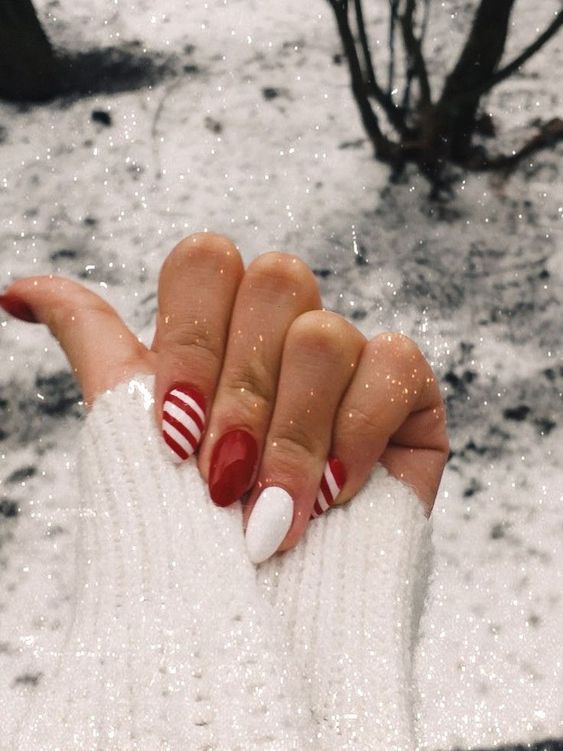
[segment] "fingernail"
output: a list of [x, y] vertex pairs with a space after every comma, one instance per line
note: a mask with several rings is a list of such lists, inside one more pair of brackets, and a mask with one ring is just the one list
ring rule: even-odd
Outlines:
[[294, 509], [294, 503], [290, 494], [282, 488], [277, 486], [268, 486], [260, 495], [251, 513], [246, 530], [246, 544], [249, 557], [253, 563], [261, 563], [275, 553], [284, 539], [292, 524]]
[[336, 457], [330, 457], [326, 464], [320, 486], [310, 519], [318, 517], [334, 504], [335, 500], [346, 481], [346, 474], [343, 463]]
[[214, 446], [211, 460], [209, 474], [209, 491], [212, 499], [216, 505], [224, 507], [230, 505], [240, 498], [243, 493], [248, 490], [256, 467], [258, 450], [256, 441], [252, 435], [245, 430], [237, 429], [224, 433]]
[[4, 295], [0, 295], [0, 306], [7, 312], [14, 317], [27, 322], [38, 323], [38, 321], [30, 306], [15, 296], [10, 294], [6, 294]]
[[162, 433], [164, 440], [171, 450], [174, 459], [177, 463], [186, 460], [194, 453], [198, 446], [205, 426], [206, 415], [205, 397], [195, 388], [187, 384], [174, 384], [164, 397], [162, 417]]

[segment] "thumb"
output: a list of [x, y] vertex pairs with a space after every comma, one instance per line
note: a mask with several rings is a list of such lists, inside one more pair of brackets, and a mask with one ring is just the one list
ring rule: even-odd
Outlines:
[[36, 276], [15, 281], [0, 297], [0, 305], [9, 313], [25, 321], [45, 323], [62, 347], [79, 382], [86, 403], [91, 405], [96, 395], [110, 388], [138, 372], [154, 373], [150, 352], [130, 331], [114, 309], [99, 296], [82, 285], [66, 278], [54, 276]]

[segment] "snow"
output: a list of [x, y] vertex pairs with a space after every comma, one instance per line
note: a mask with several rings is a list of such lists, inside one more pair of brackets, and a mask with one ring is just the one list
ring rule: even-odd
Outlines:
[[[146, 85], [128, 90], [128, 77], [116, 68], [109, 91], [30, 108], [0, 104], [4, 142], [0, 144], [0, 250], [4, 281], [33, 274], [60, 273], [80, 280], [112, 303], [144, 341], [151, 341], [157, 273], [166, 254], [186, 234], [204, 229], [227, 233], [239, 246], [246, 263], [269, 249], [298, 253], [317, 271], [325, 306], [350, 318], [369, 338], [386, 329], [403, 330], [417, 341], [440, 377], [447, 401], [453, 454], [434, 510], [435, 570], [418, 659], [422, 697], [420, 727], [423, 749], [469, 748], [563, 736], [563, 578], [562, 345], [563, 275], [561, 145], [522, 164], [507, 182], [493, 176], [467, 176], [450, 205], [438, 207], [428, 201], [428, 185], [412, 170], [403, 184], [389, 187], [387, 169], [374, 161], [350, 93], [346, 67], [332, 59], [340, 50], [329, 3], [214, 1], [190, 6], [181, 0], [156, 4], [147, 0], [43, 0], [37, 4], [49, 34], [59, 47], [79, 55], [92, 48], [118, 47], [167, 62], [169, 70]], [[36, 683], [49, 672], [69, 622], [74, 522], [71, 476], [80, 414], [79, 395], [60, 349], [43, 328], [3, 319], [0, 328], [3, 367], [0, 376], [0, 499], [18, 502], [20, 514], [0, 517], [0, 700], [4, 732], [15, 727]], [[524, 142], [534, 118], [560, 116], [563, 110], [556, 71], [562, 67], [563, 47], [558, 38], [486, 100], [508, 150]], [[434, 87], [454, 57], [474, 3], [451, 2], [432, 9], [429, 39]], [[507, 60], [550, 21], [555, 2], [517, 4]], [[385, 64], [385, 19], [374, 2], [369, 27]], [[92, 119], [93, 110], [110, 113], [111, 126]]]

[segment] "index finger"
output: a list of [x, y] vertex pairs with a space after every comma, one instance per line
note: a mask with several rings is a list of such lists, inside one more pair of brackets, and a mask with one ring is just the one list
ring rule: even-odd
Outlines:
[[171, 252], [163, 264], [159, 280], [157, 327], [152, 349], [159, 353], [155, 384], [155, 409], [164, 440], [171, 450], [171, 458], [178, 462], [188, 459], [197, 449], [205, 430], [210, 401], [214, 394], [221, 370], [231, 314], [238, 287], [244, 273], [244, 267], [238, 248], [226, 237], [217, 233], [194, 233], [181, 241]]

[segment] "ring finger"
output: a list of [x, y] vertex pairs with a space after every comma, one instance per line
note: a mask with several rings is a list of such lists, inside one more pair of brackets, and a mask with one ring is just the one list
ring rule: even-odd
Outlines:
[[[366, 340], [360, 331], [338, 314], [323, 310], [304, 313], [293, 322], [287, 334], [274, 412], [266, 441], [257, 483], [253, 489], [244, 508], [243, 523], [246, 527], [246, 540], [249, 556], [253, 562], [260, 563], [277, 551], [293, 547], [304, 531], [312, 512], [319, 488], [327, 477], [325, 470], [330, 450], [334, 419], [340, 402], [352, 378]], [[339, 479], [342, 487], [345, 478], [329, 474], [330, 482]], [[338, 482], [332, 491], [335, 498], [338, 494]]]

